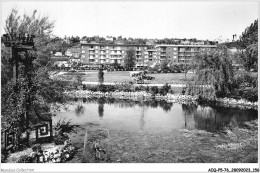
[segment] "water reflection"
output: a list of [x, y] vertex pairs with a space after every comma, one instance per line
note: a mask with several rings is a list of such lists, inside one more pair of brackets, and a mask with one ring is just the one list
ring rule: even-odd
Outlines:
[[98, 102], [97, 100], [98, 104], [98, 112], [100, 119], [102, 119], [104, 115], [104, 108], [105, 98], [98, 98]]
[[82, 116], [84, 113], [84, 106], [82, 105], [83, 103], [83, 99], [79, 99], [78, 105], [76, 106], [75, 110], [76, 116]]
[[232, 129], [236, 127], [242, 127], [244, 121], [250, 121], [256, 119], [257, 119], [257, 110], [244, 110], [240, 109], [228, 108], [221, 107], [214, 105], [200, 105], [196, 106], [192, 105], [182, 105], [183, 111], [185, 116], [193, 117], [191, 121], [188, 122], [194, 121], [194, 125], [193, 127], [200, 130], [212, 131], [216, 131], [221, 130], [227, 127], [228, 128]]
[[257, 110], [244, 110], [236, 108], [225, 108], [214, 105], [202, 104], [199, 105], [195, 104], [187, 104], [171, 103], [164, 101], [148, 100], [150, 101], [140, 101], [109, 98], [83, 98], [75, 102], [76, 109], [76, 118], [73, 118], [73, 114], [69, 112], [63, 114], [78, 123], [96, 122], [98, 121], [105, 127], [131, 131], [135, 130], [148, 131], [159, 131], [185, 128], [188, 129], [196, 129], [210, 131], [215, 131], [220, 130], [226, 127], [231, 128], [238, 127], [242, 127], [244, 121], [249, 121], [257, 119]]

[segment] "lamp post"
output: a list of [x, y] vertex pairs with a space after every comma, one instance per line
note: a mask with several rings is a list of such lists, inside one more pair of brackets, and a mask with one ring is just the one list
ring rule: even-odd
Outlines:
[[[28, 88], [30, 89], [32, 86], [32, 75], [33, 65], [32, 63], [35, 58], [36, 60], [36, 56], [34, 44], [34, 40], [35, 36], [26, 34], [25, 35], [19, 34], [20, 35], [14, 34], [4, 34], [2, 38], [2, 41], [6, 47], [10, 48], [11, 56], [11, 60], [13, 68], [13, 80], [15, 84], [15, 87], [14, 92], [18, 92], [17, 89], [17, 83], [19, 75], [19, 67], [20, 65], [24, 65], [24, 73], [23, 75], [27, 78], [28, 82]], [[26, 129], [29, 129], [29, 123], [30, 115], [29, 111], [31, 106], [31, 101], [30, 94], [26, 94], [25, 105], [25, 114], [24, 116], [26, 120]], [[26, 132], [27, 136], [27, 142], [29, 142], [29, 133], [28, 131]]]

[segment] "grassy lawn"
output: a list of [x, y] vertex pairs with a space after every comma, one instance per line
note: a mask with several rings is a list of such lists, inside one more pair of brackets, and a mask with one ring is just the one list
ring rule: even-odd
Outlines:
[[[185, 75], [184, 73], [167, 73], [163, 74], [159, 73], [161, 74], [147, 74], [147, 76], [150, 76], [155, 77], [155, 80], [151, 81], [149, 81], [149, 83], [154, 84], [166, 84], [164, 83], [173, 84], [182, 84], [184, 83]], [[113, 72], [109, 72], [104, 74], [104, 82], [121, 82], [130, 81], [131, 79], [131, 78], [128, 71], [115, 71]], [[98, 73], [92, 72], [94, 73], [89, 73], [84, 76], [83, 79], [84, 81], [91, 82], [98, 82]], [[194, 74], [187, 74], [187, 78], [189, 78]]]
[[[128, 132], [109, 129], [109, 135], [104, 140], [104, 129], [98, 124], [89, 124], [83, 127], [79, 127], [78, 134], [71, 134], [72, 138], [81, 139], [73, 144], [79, 148], [78, 152], [74, 158], [69, 162], [76, 163], [119, 163], [117, 162], [127, 163], [204, 163], [256, 163], [258, 159], [257, 127], [258, 125], [257, 120], [249, 123], [250, 125], [254, 124], [253, 128], [247, 132], [244, 129], [234, 128], [232, 132], [233, 136], [231, 136], [225, 133], [211, 133], [201, 130], [189, 130], [185, 129], [181, 130], [173, 130], [170, 132], [160, 133], [138, 132]], [[95, 160], [93, 149], [91, 149], [91, 142], [88, 142], [85, 149], [83, 140], [86, 132], [88, 133], [88, 141], [91, 141], [92, 138], [101, 139], [101, 146], [106, 150], [107, 154], [102, 156], [103, 159]], [[220, 148], [217, 146], [228, 146], [228, 144], [238, 144], [243, 141], [247, 141], [242, 145], [233, 145], [233, 147]]]

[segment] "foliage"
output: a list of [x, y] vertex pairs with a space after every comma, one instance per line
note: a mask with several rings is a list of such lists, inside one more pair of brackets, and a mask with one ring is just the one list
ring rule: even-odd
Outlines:
[[135, 65], [136, 56], [135, 53], [135, 49], [131, 48], [127, 50], [126, 49], [126, 54], [124, 62], [124, 68], [128, 70], [132, 70]]
[[160, 65], [160, 68], [163, 73], [164, 71], [164, 73], [169, 71], [168, 62], [167, 61], [163, 61]]
[[258, 44], [252, 44], [246, 47], [246, 48], [244, 60], [244, 66], [247, 71], [251, 71], [249, 70], [254, 69], [257, 71], [258, 71]]
[[171, 88], [171, 86], [166, 83], [167, 84], [163, 85], [164, 86], [159, 89], [159, 94], [162, 95], [166, 95], [169, 91]]
[[195, 71], [195, 76], [193, 80], [188, 83], [187, 94], [196, 95], [201, 95], [205, 99], [214, 99], [217, 97], [225, 97], [229, 95], [231, 88], [233, 76], [232, 65], [231, 59], [225, 47], [218, 47], [218, 49], [207, 52], [202, 52], [197, 56], [196, 56], [192, 62], [192, 67]]
[[232, 96], [246, 99], [250, 101], [254, 101], [254, 102], [258, 100], [258, 76], [256, 72], [256, 75], [254, 75], [250, 72], [244, 70], [240, 70], [238, 71], [237, 71], [234, 77], [233, 87]]
[[[39, 120], [50, 119], [51, 114], [50, 109], [51, 105], [58, 103], [66, 103], [66, 97], [63, 93], [66, 83], [66, 82], [52, 80], [49, 76], [49, 65], [50, 51], [56, 48], [51, 41], [51, 33], [55, 23], [51, 21], [46, 17], [36, 17], [37, 10], [30, 16], [26, 14], [22, 16], [18, 15], [18, 11], [14, 9], [6, 19], [5, 32], [11, 34], [30, 34], [35, 35], [35, 48], [37, 49], [36, 58], [31, 64], [29, 60], [25, 64], [20, 63], [18, 70], [19, 74], [16, 84], [12, 79], [12, 62], [10, 57], [3, 49], [4, 53], [1, 55], [2, 61], [2, 67], [1, 71], [4, 78], [3, 83], [1, 83], [2, 98], [1, 96], [2, 129], [8, 127], [12, 122], [16, 122], [16, 135], [18, 136], [34, 123], [38, 123]], [[33, 58], [31, 54], [23, 54], [26, 60]], [[38, 121], [34, 120], [37, 116]]]
[[111, 67], [116, 70], [121, 69], [121, 67], [117, 60], [115, 60], [113, 64], [112, 63]]
[[75, 127], [76, 126], [71, 124], [71, 120], [66, 121], [66, 119], [65, 117], [62, 121], [61, 119], [55, 124], [54, 129], [59, 132], [59, 134], [63, 135], [65, 133], [70, 133], [75, 131], [74, 129]]
[[7, 17], [5, 26], [4, 28], [6, 33], [11, 34], [25, 34], [27, 33], [31, 35], [35, 35], [35, 48], [37, 49], [37, 53], [38, 57], [37, 58], [34, 62], [36, 67], [41, 67], [42, 65], [46, 66], [48, 63], [50, 59], [51, 55], [51, 51], [55, 50], [55, 43], [51, 42], [52, 38], [51, 37], [52, 31], [54, 27], [54, 21], [50, 21], [48, 17], [41, 17], [40, 15], [36, 16], [38, 10], [34, 10], [31, 16], [26, 14], [22, 16], [19, 15], [17, 9], [12, 9], [11, 14]]
[[31, 156], [27, 155], [22, 155], [24, 156], [21, 156], [17, 162], [20, 163], [33, 163], [33, 159], [34, 160]]
[[99, 67], [98, 76], [98, 80], [101, 85], [104, 81], [104, 74], [102, 66], [100, 69]]
[[181, 64], [171, 64], [169, 68], [171, 72], [176, 73], [182, 73], [180, 72], [184, 71], [183, 65]]
[[145, 91], [154, 95], [157, 94], [165, 95], [168, 93], [172, 93], [176, 92], [179, 93], [180, 91], [180, 89], [171, 89], [171, 86], [166, 83], [165, 85], [161, 87], [154, 86], [148, 87], [150, 86], [133, 86], [132, 84], [128, 83], [122, 83], [124, 84], [110, 85], [105, 85], [101, 84], [96, 87], [95, 85], [85, 85], [82, 87], [86, 90], [89, 90], [94, 92], [98, 91], [103, 92], [112, 92], [116, 91], [131, 92]]
[[244, 49], [253, 44], [257, 44], [258, 42], [258, 19], [253, 22], [255, 23], [251, 23], [251, 25], [245, 29], [245, 30], [240, 37], [239, 41], [238, 42], [241, 47], [242, 48]]
[[251, 44], [253, 45], [249, 45], [245, 50], [239, 50], [239, 51], [235, 53], [234, 58], [235, 62], [245, 69], [246, 71], [255, 70], [253, 71], [258, 71], [258, 44]]
[[245, 70], [249, 71], [252, 69], [256, 71], [258, 70], [257, 65], [258, 67], [258, 19], [248, 27], [245, 30], [240, 37], [240, 39], [238, 42], [239, 46], [243, 49], [237, 53], [236, 56], [237, 63], [244, 67], [245, 69]]
[[158, 87], [157, 86], [153, 86], [151, 87], [150, 88], [150, 93], [154, 95], [158, 93]]

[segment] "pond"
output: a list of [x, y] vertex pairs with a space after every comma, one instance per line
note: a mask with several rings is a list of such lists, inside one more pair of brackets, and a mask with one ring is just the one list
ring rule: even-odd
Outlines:
[[81, 99], [78, 99], [74, 101], [69, 105], [68, 110], [59, 112], [54, 119], [54, 122], [60, 119], [70, 119], [73, 124], [86, 125], [90, 123], [99, 125], [102, 127], [112, 130], [117, 130], [129, 132], [137, 132], [141, 131], [154, 133], [167, 132], [176, 129], [195, 129], [213, 132], [223, 129], [225, 127], [242, 127], [243, 122], [257, 119], [258, 112], [257, 110], [249, 109], [245, 110], [236, 108], [227, 108], [214, 105], [204, 104], [199, 105], [195, 104], [188, 104], [172, 103], [164, 101], [145, 101], [121, 100], [109, 98], [85, 98]]

